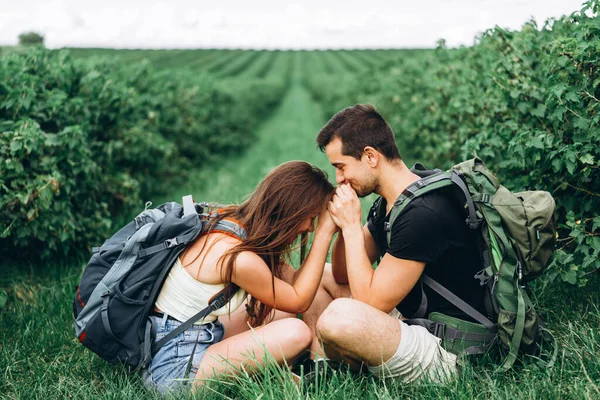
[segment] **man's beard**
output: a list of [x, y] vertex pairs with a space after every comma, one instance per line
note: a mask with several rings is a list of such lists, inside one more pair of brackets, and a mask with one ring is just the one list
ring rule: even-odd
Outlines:
[[377, 191], [379, 185], [377, 179], [373, 176], [369, 176], [366, 181], [365, 184], [358, 187], [353, 188], [355, 191], [358, 197], [361, 198], [365, 197]]

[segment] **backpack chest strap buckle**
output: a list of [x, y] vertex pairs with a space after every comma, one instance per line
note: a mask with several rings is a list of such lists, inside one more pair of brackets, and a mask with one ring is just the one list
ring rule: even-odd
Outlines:
[[472, 196], [473, 202], [488, 204], [491, 203], [492, 196], [490, 194], [484, 193], [479, 193]]
[[178, 237], [174, 237], [176, 238], [166, 239], [164, 243], [167, 248], [171, 248], [176, 246], [179, 244], [177, 238]]

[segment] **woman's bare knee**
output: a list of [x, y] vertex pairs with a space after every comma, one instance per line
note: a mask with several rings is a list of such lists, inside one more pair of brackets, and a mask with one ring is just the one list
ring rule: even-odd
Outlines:
[[298, 352], [309, 348], [312, 342], [312, 333], [308, 326], [303, 321], [296, 318], [286, 318], [276, 322], [280, 324], [281, 340], [292, 345], [298, 349]]

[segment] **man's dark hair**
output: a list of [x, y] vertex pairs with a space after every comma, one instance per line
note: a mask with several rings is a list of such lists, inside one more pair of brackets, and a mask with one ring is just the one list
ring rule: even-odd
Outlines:
[[323, 152], [326, 146], [334, 139], [340, 137], [342, 144], [342, 154], [350, 156], [360, 160], [366, 146], [371, 146], [385, 156], [389, 161], [400, 160], [401, 158], [394, 136], [392, 129], [385, 120], [375, 109], [371, 104], [358, 104], [354, 106], [345, 108], [332, 117], [324, 127], [319, 131], [316, 140], [319, 147]]

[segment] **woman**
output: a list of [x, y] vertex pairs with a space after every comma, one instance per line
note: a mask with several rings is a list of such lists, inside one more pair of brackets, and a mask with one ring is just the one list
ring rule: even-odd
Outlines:
[[[226, 306], [210, 315], [170, 341], [153, 356], [152, 362], [143, 374], [145, 382], [163, 393], [193, 379], [194, 385], [202, 385], [206, 379], [221, 374], [233, 374], [242, 367], [247, 371], [255, 369], [263, 362], [265, 348], [279, 364], [291, 361], [311, 345], [312, 339], [311, 331], [300, 319], [286, 318], [267, 323], [271, 312], [275, 309], [294, 314], [303, 312], [310, 306], [320, 283], [330, 243], [337, 228], [325, 207], [334, 189], [324, 172], [303, 161], [291, 161], [278, 166], [260, 183], [248, 199], [240, 206], [233, 206], [220, 210], [208, 223], [207, 231], [191, 244], [175, 263], [155, 303], [155, 312], [151, 318], [159, 339], [208, 305], [208, 299], [232, 282], [241, 288], [238, 293]], [[250, 296], [247, 307], [249, 321], [255, 329], [224, 338], [224, 328], [218, 317], [232, 312], [246, 300], [246, 292]], [[286, 282], [283, 277], [284, 262], [288, 257], [299, 234], [302, 265], [294, 276], [293, 282]], [[224, 221], [232, 222], [245, 230], [245, 236], [229, 234], [220, 229]], [[313, 231], [317, 215], [318, 222], [310, 252], [304, 261], [306, 234]]]

